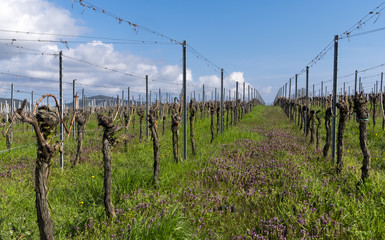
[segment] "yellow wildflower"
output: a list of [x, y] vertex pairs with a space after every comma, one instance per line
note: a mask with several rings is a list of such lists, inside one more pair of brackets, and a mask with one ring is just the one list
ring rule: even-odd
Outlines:
[[80, 201], [79, 204], [82, 205], [85, 203], [82, 201]]
[[95, 178], [95, 176], [91, 176], [91, 178]]

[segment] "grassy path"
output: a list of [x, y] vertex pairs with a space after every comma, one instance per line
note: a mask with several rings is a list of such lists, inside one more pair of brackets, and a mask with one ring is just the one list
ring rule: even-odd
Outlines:
[[188, 215], [198, 227], [198, 232], [203, 233], [198, 238], [239, 239], [310, 239], [327, 238], [336, 239], [384, 239], [385, 201], [382, 190], [383, 178], [379, 180], [375, 179], [360, 188], [355, 187], [360, 175], [355, 161], [351, 161], [351, 156], [347, 157], [347, 169], [340, 175], [335, 175], [333, 164], [321, 157], [321, 153], [308, 144], [295, 125], [287, 119], [279, 108], [266, 107], [260, 109], [251, 119], [247, 119], [238, 127], [239, 131], [254, 132], [250, 138], [241, 138], [230, 144], [223, 145], [219, 157], [211, 158], [208, 164], [196, 173], [196, 181], [184, 191], [183, 201]]

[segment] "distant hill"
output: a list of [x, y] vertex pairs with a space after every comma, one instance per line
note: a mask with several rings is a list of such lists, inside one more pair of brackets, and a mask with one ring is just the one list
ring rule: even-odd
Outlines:
[[[2, 105], [2, 109], [4, 109], [6, 102], [8, 105], [9, 106], [10, 106], [10, 102], [11, 102], [9, 98], [0, 98], [0, 104]], [[17, 108], [22, 105], [23, 100], [15, 99], [14, 100], [15, 108]], [[29, 102], [27, 102], [27, 106], [29, 106]]]

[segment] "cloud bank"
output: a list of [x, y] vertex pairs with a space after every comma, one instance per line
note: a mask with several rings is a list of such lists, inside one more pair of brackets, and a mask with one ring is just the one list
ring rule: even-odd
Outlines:
[[[44, 55], [40, 53], [57, 54], [61, 49], [63, 53], [63, 71], [64, 89], [66, 96], [72, 95], [72, 80], [77, 78], [77, 88], [85, 88], [89, 96], [101, 94], [110, 95], [119, 94], [129, 86], [133, 93], [141, 94], [145, 93], [145, 74], [150, 78], [149, 87], [153, 92], [161, 88], [163, 93], [180, 93], [182, 86], [182, 69], [180, 65], [158, 65], [154, 60], [128, 53], [117, 51], [113, 44], [108, 44], [101, 41], [92, 41], [72, 46], [67, 46], [53, 42], [40, 42], [20, 41], [24, 39], [42, 39], [56, 41], [61, 41], [60, 37], [52, 35], [48, 36], [29, 34], [20, 34], [4, 31], [0, 31], [0, 39], [7, 39], [0, 42], [0, 72], [33, 77], [35, 79], [15, 77], [8, 75], [0, 74], [0, 82], [7, 86], [13, 82], [16, 89], [24, 89], [19, 93], [34, 90], [36, 94], [51, 93], [58, 94], [59, 56]], [[84, 24], [72, 17], [70, 12], [44, 0], [11, 0], [0, 2], [0, 29], [5, 30], [10, 30], [78, 35], [88, 31]], [[189, 95], [194, 91], [200, 92], [204, 83], [207, 95], [210, 99], [210, 92], [217, 88], [219, 94], [220, 82], [219, 76], [213, 75], [195, 77], [191, 69], [187, 69], [187, 82]], [[234, 91], [236, 83], [238, 80], [241, 94], [244, 80], [243, 72], [233, 72], [224, 78], [224, 86], [228, 96], [228, 90]], [[6, 87], [0, 90], [1, 97], [7, 97]], [[138, 78], [123, 74], [121, 72], [128, 73], [142, 78]], [[114, 69], [120, 72], [109, 71], [102, 68]], [[47, 79], [51, 81], [44, 81], [40, 79]], [[9, 39], [17, 39], [14, 42]], [[94, 64], [92, 65], [86, 64], [85, 62]], [[246, 85], [246, 97], [247, 93], [247, 83]]]

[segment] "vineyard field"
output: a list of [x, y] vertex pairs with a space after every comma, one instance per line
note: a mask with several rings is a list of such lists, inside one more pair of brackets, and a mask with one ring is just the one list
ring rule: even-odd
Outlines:
[[[159, 185], [155, 187], [152, 182], [153, 168], [152, 144], [150, 140], [138, 141], [138, 126], [128, 132], [132, 135], [126, 150], [122, 142], [112, 150], [113, 180], [113, 200], [117, 217], [111, 220], [106, 217], [103, 204], [103, 176], [101, 142], [95, 118], [87, 124], [81, 163], [73, 167], [68, 161], [76, 155], [76, 143], [73, 137], [65, 141], [65, 168], [61, 170], [57, 161], [53, 163], [49, 186], [48, 202], [54, 223], [55, 236], [59, 239], [109, 239], [113, 238], [152, 239], [232, 239], [265, 238], [274, 239], [287, 238], [382, 239], [385, 235], [383, 221], [385, 200], [383, 195], [384, 173], [381, 156], [381, 127], [369, 128], [369, 145], [373, 153], [372, 175], [364, 185], [355, 187], [360, 178], [360, 156], [355, 121], [349, 121], [344, 156], [346, 166], [340, 175], [336, 174], [330, 159], [324, 159], [320, 151], [309, 145], [294, 123], [288, 119], [279, 107], [257, 106], [236, 126], [232, 126], [210, 144], [209, 130], [210, 124], [209, 119], [198, 119], [196, 126], [197, 155], [193, 157], [189, 151], [187, 160], [175, 165], [172, 154], [171, 131], [166, 131], [164, 136], [160, 136], [160, 149], [161, 157]], [[34, 167], [37, 147], [33, 145], [2, 154], [0, 186], [1, 200], [0, 227], [2, 239], [34, 239], [39, 237], [34, 199]], [[16, 125], [13, 142], [23, 144], [33, 141], [33, 132], [17, 134], [22, 126]], [[2, 140], [2, 150], [6, 146]]]

